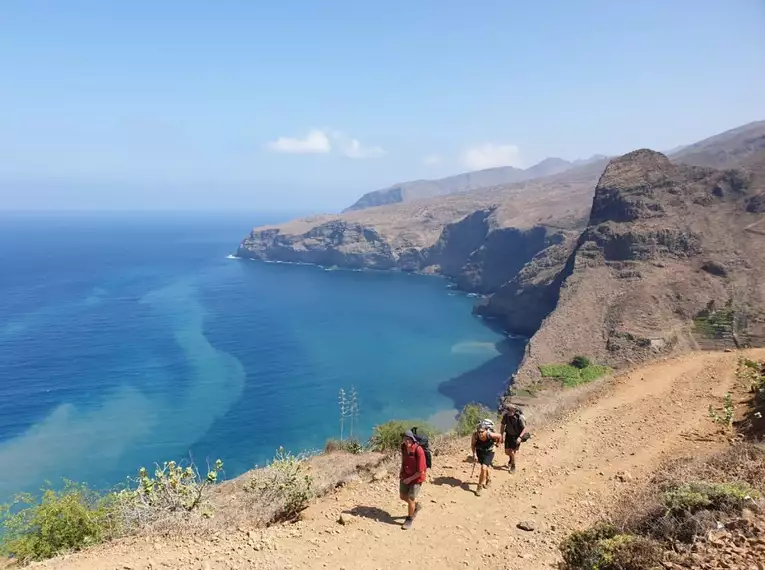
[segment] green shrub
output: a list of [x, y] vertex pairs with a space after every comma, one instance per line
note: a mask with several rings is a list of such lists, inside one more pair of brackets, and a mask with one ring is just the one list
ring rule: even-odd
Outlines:
[[294, 520], [300, 512], [306, 508], [314, 494], [313, 479], [304, 460], [279, 447], [274, 459], [265, 469], [259, 470], [249, 484], [247, 490], [258, 494], [259, 503], [271, 506], [271, 514], [267, 523], [282, 521]]
[[584, 356], [579, 355], [572, 358], [571, 365], [578, 369], [584, 369], [590, 366], [591, 364], [590, 360]]
[[344, 440], [330, 439], [325, 443], [325, 453], [343, 452], [355, 454], [359, 454], [364, 451], [364, 447], [357, 438], [349, 438]]
[[711, 304], [694, 318], [694, 331], [703, 336], [710, 338], [724, 338], [726, 334], [730, 334], [733, 328], [735, 313], [729, 301], [724, 309], [715, 309], [713, 304]]
[[457, 418], [457, 424], [455, 428], [457, 435], [462, 436], [466, 436], [472, 434], [475, 430], [478, 423], [484, 419], [490, 419], [495, 422], [497, 417], [496, 412], [491, 410], [486, 406], [476, 403], [470, 403], [465, 406], [459, 414]]
[[424, 422], [413, 420], [391, 420], [385, 423], [381, 424], [374, 427], [372, 436], [370, 440], [372, 451], [385, 453], [398, 452], [401, 446], [403, 433], [409, 430], [414, 426], [418, 428], [418, 435], [426, 435], [431, 438], [438, 433], [436, 429]]
[[755, 499], [760, 498], [760, 493], [745, 483], [727, 483], [723, 484], [700, 482], [690, 482], [675, 486], [663, 492], [661, 496], [661, 501], [669, 514], [678, 515], [682, 513], [695, 513], [704, 509], [729, 512], [740, 510], [750, 498]]
[[765, 365], [748, 359], [742, 358], [739, 363], [738, 377], [741, 381], [749, 386], [750, 390], [755, 396], [755, 401], [758, 403], [765, 402]]
[[663, 550], [660, 544], [650, 539], [629, 534], [621, 534], [615, 527], [605, 524], [601, 524], [589, 529], [572, 533], [561, 543], [560, 550], [564, 561], [563, 566], [564, 570], [643, 570], [655, 567], [661, 563]]
[[584, 368], [578, 368], [572, 364], [551, 364], [539, 366], [540, 374], [546, 378], [554, 378], [562, 381], [564, 387], [574, 387], [578, 385], [592, 381], [611, 372], [609, 367], [591, 364]]
[[716, 423], [730, 427], [732, 426], [735, 412], [733, 401], [730, 393], [726, 393], [724, 400], [723, 415], [719, 416], [714, 409], [712, 405], [709, 406], [708, 413], [710, 419]]
[[18, 496], [12, 504], [3, 506], [0, 511], [4, 531], [0, 539], [0, 553], [13, 557], [22, 563], [49, 558], [65, 551], [76, 550], [99, 543], [116, 535], [119, 530], [114, 508], [113, 495], [102, 496], [83, 485], [67, 482], [63, 490], [44, 489], [40, 498], [27, 494]]
[[593, 553], [601, 540], [611, 539], [618, 534], [618, 529], [611, 525], [601, 523], [591, 528], [581, 531], [577, 531], [572, 533], [563, 541], [559, 547], [561, 553], [564, 560], [564, 568], [573, 570], [580, 568], [585, 568], [585, 564], [593, 557]]
[[119, 496], [124, 504], [132, 504], [138, 508], [166, 511], [191, 511], [199, 507], [203, 500], [207, 488], [216, 483], [223, 466], [222, 460], [217, 460], [214, 466], [209, 470], [203, 479], [196, 467], [192, 464], [184, 466], [173, 461], [164, 462], [162, 466], [156, 465], [153, 476], [143, 466], [139, 471], [136, 489], [121, 492]]

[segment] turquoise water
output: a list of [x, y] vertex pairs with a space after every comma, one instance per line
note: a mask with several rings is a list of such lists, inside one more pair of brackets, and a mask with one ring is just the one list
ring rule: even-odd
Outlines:
[[255, 215], [63, 214], [3, 214], [0, 218], [0, 428], [0, 498], [66, 477], [104, 487], [121, 481], [143, 464], [192, 456], [199, 463], [222, 458], [229, 478], [268, 460], [280, 445], [295, 451], [321, 448], [327, 438], [339, 435], [338, 390], [356, 388], [361, 407], [356, 433], [368, 437], [374, 424], [396, 417], [429, 417], [476, 399], [492, 405], [521, 356], [522, 343], [504, 338], [470, 314], [472, 300], [450, 290], [442, 279], [378, 272], [329, 271], [315, 267], [265, 263], [226, 258], [253, 224], [279, 220]]

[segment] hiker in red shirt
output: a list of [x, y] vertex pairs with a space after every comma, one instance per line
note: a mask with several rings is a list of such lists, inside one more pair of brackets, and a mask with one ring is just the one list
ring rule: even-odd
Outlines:
[[400, 474], [400, 497], [408, 506], [408, 514], [402, 526], [403, 530], [411, 528], [414, 519], [421, 508], [421, 504], [416, 501], [421, 485], [426, 480], [427, 466], [425, 452], [417, 442], [412, 431], [408, 431], [403, 435], [402, 456], [402, 464]]

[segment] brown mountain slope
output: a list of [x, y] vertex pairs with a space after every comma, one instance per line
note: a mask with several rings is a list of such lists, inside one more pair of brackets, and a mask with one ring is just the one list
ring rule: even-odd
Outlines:
[[744, 172], [735, 170], [722, 171], [671, 163], [663, 154], [641, 149], [611, 162], [598, 183], [588, 225], [560, 273], [541, 291], [558, 302], [529, 343], [527, 356], [517, 378], [523, 381], [537, 376], [537, 365], [567, 361], [576, 354], [585, 354], [601, 362], [616, 365], [647, 359], [662, 353], [696, 346], [691, 330], [692, 320], [711, 302], [722, 308], [729, 302], [744, 332], [760, 338], [765, 324], [762, 309], [765, 305], [765, 237], [747, 230], [758, 224], [763, 215], [746, 209], [752, 196], [762, 192], [761, 182]]
[[719, 168], [731, 168], [760, 163], [765, 152], [765, 121], [756, 121], [711, 137], [686, 147], [677, 152], [671, 154], [670, 158], [675, 162], [696, 166]]
[[506, 166], [468, 172], [435, 180], [417, 180], [396, 184], [387, 188], [366, 193], [345, 211], [353, 211], [434, 197], [479, 190], [483, 188], [494, 187], [532, 180], [561, 173], [575, 167], [603, 160], [603, 156], [595, 156], [590, 159], [577, 161], [572, 163], [559, 158], [548, 158], [529, 168], [523, 169]]

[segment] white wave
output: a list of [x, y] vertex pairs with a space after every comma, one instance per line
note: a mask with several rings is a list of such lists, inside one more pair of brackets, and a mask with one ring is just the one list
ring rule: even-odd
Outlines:
[[226, 256], [226, 259], [241, 259], [240, 257], [232, 254], [230, 254]]
[[298, 265], [299, 266], [317, 266], [316, 264], [305, 262], [281, 261], [283, 260], [260, 260], [252, 259], [255, 261], [261, 261], [265, 263], [272, 264]]

